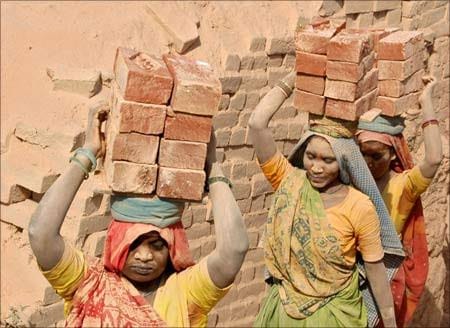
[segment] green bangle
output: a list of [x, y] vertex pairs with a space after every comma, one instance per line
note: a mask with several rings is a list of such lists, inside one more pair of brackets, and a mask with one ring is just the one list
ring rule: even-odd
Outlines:
[[79, 148], [75, 151], [74, 156], [75, 156], [80, 153], [84, 155], [89, 159], [92, 164], [92, 166], [90, 172], [91, 172], [95, 171], [97, 164], [97, 160], [95, 156], [91, 150], [84, 148]]
[[88, 179], [89, 175], [89, 170], [82, 164], [80, 160], [75, 157], [75, 155], [69, 159], [69, 163], [73, 162], [79, 166], [85, 174], [84, 177], [84, 179]]
[[232, 184], [230, 180], [227, 178], [223, 176], [214, 176], [216, 177], [212, 177], [208, 178], [208, 185], [210, 185], [217, 182], [223, 182], [227, 184], [228, 184], [229, 187], [232, 188]]

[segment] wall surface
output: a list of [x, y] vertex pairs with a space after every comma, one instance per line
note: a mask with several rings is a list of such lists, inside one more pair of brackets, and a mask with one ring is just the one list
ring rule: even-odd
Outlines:
[[[26, 227], [30, 216], [43, 194], [66, 165], [70, 151], [82, 142], [88, 106], [101, 99], [108, 99], [110, 94], [108, 78], [111, 74], [115, 51], [118, 46], [126, 46], [160, 55], [170, 50], [170, 38], [157, 22], [145, 10], [146, 2], [1, 2], [1, 177], [2, 183], [1, 230], [1, 319], [16, 324], [29, 320], [38, 325], [62, 324], [62, 303], [39, 272], [28, 243]], [[349, 27], [399, 27], [406, 30], [423, 29], [427, 41], [426, 70], [439, 78], [434, 97], [434, 103], [440, 123], [445, 158], [431, 186], [423, 197], [429, 246], [430, 272], [425, 291], [412, 325], [420, 327], [448, 326], [450, 322], [449, 253], [449, 137], [449, 1], [329, 1], [267, 2], [187, 2], [169, 3], [197, 24], [200, 43], [186, 53], [189, 57], [210, 62], [221, 79], [223, 92], [220, 110], [214, 120], [218, 144], [218, 155], [223, 164], [225, 174], [232, 179], [234, 193], [245, 219], [250, 241], [250, 250], [232, 289], [209, 316], [209, 326], [251, 326], [264, 294], [262, 250], [258, 247], [273, 195], [257, 164], [247, 136], [247, 122], [251, 112], [261, 98], [277, 80], [293, 68], [295, 56], [292, 42], [297, 22], [307, 21], [314, 16], [345, 18]], [[108, 197], [99, 192], [99, 176], [90, 178], [82, 187], [67, 215], [61, 234], [91, 255], [101, 256], [108, 216]], [[91, 98], [54, 90], [46, 69], [62, 66], [102, 71], [103, 87], [100, 93]], [[197, 260], [210, 253], [215, 245], [213, 218], [206, 218], [207, 207], [199, 202], [187, 205], [183, 218], [194, 256]], [[287, 155], [298, 139], [307, 120], [306, 115], [297, 113], [289, 98], [272, 119], [271, 124], [279, 149]], [[408, 112], [406, 135], [416, 161], [420, 161], [424, 155], [420, 113]]]

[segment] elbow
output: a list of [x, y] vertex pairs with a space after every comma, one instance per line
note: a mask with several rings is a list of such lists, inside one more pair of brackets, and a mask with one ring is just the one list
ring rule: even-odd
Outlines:
[[439, 154], [434, 155], [436, 156], [430, 156], [427, 160], [427, 161], [433, 168], [437, 170], [441, 164], [443, 159], [443, 155], [442, 152]]

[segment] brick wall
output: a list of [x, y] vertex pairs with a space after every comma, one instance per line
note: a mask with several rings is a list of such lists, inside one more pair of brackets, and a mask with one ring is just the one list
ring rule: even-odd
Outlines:
[[[263, 177], [254, 157], [254, 151], [248, 140], [247, 125], [250, 114], [260, 99], [278, 79], [292, 70], [295, 63], [293, 38], [267, 38], [263, 36], [255, 36], [247, 48], [239, 54], [230, 53], [223, 63], [220, 78], [223, 92], [218, 112], [214, 120], [218, 145], [218, 158], [223, 164], [225, 174], [231, 178], [234, 186], [233, 191], [244, 217], [250, 240], [250, 248], [241, 271], [228, 295], [218, 304], [209, 317], [209, 326], [251, 326], [264, 294], [262, 250], [258, 246], [261, 240], [261, 234], [272, 199], [272, 192]], [[398, 27], [408, 30], [423, 30], [427, 43], [427, 51], [425, 55], [426, 71], [435, 74], [438, 80], [434, 96], [434, 103], [440, 122], [445, 157], [436, 177], [423, 199], [430, 252], [430, 272], [425, 292], [413, 322], [413, 327], [449, 326], [450, 293], [448, 272], [450, 267], [448, 246], [449, 190], [449, 98], [449, 1], [341, 1], [326, 0], [317, 14], [346, 19], [347, 27]], [[2, 181], [2, 220], [14, 225], [25, 235], [27, 223], [22, 218], [28, 216], [66, 162], [66, 156], [51, 154], [35, 145], [20, 143], [10, 148], [21, 153], [36, 152], [36, 163], [24, 163], [34, 166], [36, 173], [26, 179], [18, 172]], [[95, 177], [91, 177], [82, 187], [69, 212], [61, 233], [90, 255], [101, 256], [107, 224], [110, 220], [108, 214], [109, 196], [102, 194], [102, 183]], [[207, 206], [200, 203], [193, 203], [187, 206], [182, 219], [187, 231], [191, 249], [196, 260], [208, 255], [215, 246], [214, 225], [213, 218], [206, 218]], [[274, 116], [270, 124], [279, 148], [284, 154], [288, 154], [300, 136], [307, 117], [294, 109], [293, 96], [285, 102]], [[51, 289], [42, 290], [42, 298], [38, 310], [24, 310], [23, 315], [39, 326], [62, 321], [61, 300]], [[406, 137], [416, 159], [421, 159], [424, 155], [419, 112], [410, 112], [407, 118]], [[13, 154], [4, 161], [12, 167], [16, 160]], [[74, 146], [82, 139], [77, 137]]]

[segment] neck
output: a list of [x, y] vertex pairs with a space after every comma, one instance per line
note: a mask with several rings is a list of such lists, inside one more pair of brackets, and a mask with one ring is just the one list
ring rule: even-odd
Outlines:
[[382, 176], [375, 180], [378, 188], [380, 192], [384, 192], [383, 191], [390, 179], [392, 175], [391, 172], [391, 170], [387, 170]]
[[340, 190], [343, 186], [343, 185], [339, 179], [336, 179], [336, 180], [324, 187], [317, 190], [321, 193], [330, 194], [332, 194]]
[[158, 289], [161, 280], [164, 273], [161, 276], [151, 281], [147, 282], [139, 282], [131, 280], [129, 280], [137, 290], [141, 293], [149, 293]]

